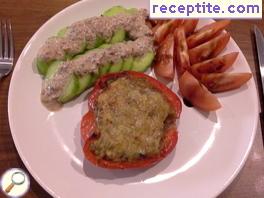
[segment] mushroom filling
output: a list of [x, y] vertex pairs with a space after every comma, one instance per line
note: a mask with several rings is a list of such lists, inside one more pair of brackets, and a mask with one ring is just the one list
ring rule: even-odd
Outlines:
[[166, 131], [166, 123], [171, 123], [167, 121], [175, 116], [169, 103], [164, 96], [164, 95], [155, 89], [144, 79], [128, 77], [122, 77], [108, 83], [108, 85], [98, 97], [96, 104], [96, 108], [95, 113], [97, 118], [96, 121], [98, 132], [97, 136], [90, 146], [90, 150], [99, 158], [120, 162], [121, 161], [131, 161], [157, 155], [159, 154], [162, 148], [162, 141]]

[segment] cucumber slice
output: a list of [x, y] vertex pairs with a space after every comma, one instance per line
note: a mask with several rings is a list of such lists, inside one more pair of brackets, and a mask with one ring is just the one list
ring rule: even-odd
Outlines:
[[132, 56], [125, 58], [123, 62], [123, 66], [121, 70], [124, 71], [132, 70], [131, 69], [133, 64], [133, 60], [134, 61]]
[[85, 76], [79, 77], [79, 87], [77, 95], [78, 95], [85, 91], [89, 86], [91, 84], [92, 76], [91, 74], [86, 74]]
[[99, 68], [99, 75], [101, 76], [107, 73], [108, 73], [109, 69], [110, 71], [111, 64], [109, 64], [111, 63], [107, 64]]
[[93, 74], [92, 75], [91, 81], [89, 86], [90, 87], [95, 83], [99, 76], [99, 74], [95, 73]]
[[115, 44], [113, 43], [118, 43], [124, 41], [126, 37], [126, 32], [123, 28], [119, 28], [121, 29], [116, 30], [112, 38], [111, 39], [110, 43]]
[[118, 72], [122, 69], [123, 63], [123, 62], [121, 59], [120, 61], [115, 63], [110, 67], [109, 72], [110, 73]]
[[47, 79], [51, 79], [57, 71], [60, 63], [63, 63], [60, 61], [55, 61], [51, 64], [50, 65], [47, 71], [46, 76]]
[[103, 16], [114, 16], [121, 13], [127, 13], [127, 9], [121, 6], [115, 6], [108, 9], [109, 10], [104, 11]]
[[65, 27], [61, 29], [57, 32], [57, 36], [60, 37], [64, 37], [64, 36], [66, 33], [68, 28], [66, 27]]
[[102, 49], [103, 49], [111, 47], [111, 44], [103, 44], [97, 48]]
[[97, 37], [94, 45], [93, 48], [98, 48], [100, 46], [105, 43], [105, 39], [104, 39], [101, 37]]
[[42, 59], [39, 59], [39, 57], [36, 61], [36, 63], [38, 71], [40, 74], [45, 76], [49, 67], [49, 64]]
[[64, 103], [68, 102], [69, 101], [75, 97], [78, 93], [79, 87], [79, 81], [77, 77], [73, 74], [70, 78], [67, 84], [64, 88], [62, 94], [58, 99], [59, 102]]
[[154, 53], [152, 52], [147, 52], [146, 54], [141, 57], [139, 57], [135, 58], [133, 63], [132, 66], [131, 70], [140, 72], [144, 72], [151, 64], [154, 58]]
[[131, 9], [127, 9], [127, 13], [132, 14], [136, 13], [138, 10], [135, 8], [129, 8]]

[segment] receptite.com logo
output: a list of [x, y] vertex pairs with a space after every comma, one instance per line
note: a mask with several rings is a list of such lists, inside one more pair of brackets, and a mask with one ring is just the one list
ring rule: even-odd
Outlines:
[[24, 195], [29, 189], [30, 185], [30, 181], [28, 175], [22, 170], [18, 168], [14, 168], [7, 170], [1, 177], [1, 188], [4, 194], [10, 197], [20, 197]]

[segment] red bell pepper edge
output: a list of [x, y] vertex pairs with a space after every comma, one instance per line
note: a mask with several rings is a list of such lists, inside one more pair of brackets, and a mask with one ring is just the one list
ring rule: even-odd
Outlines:
[[97, 98], [102, 91], [107, 85], [107, 82], [110, 80], [120, 78], [118, 77], [131, 76], [137, 78], [143, 78], [147, 80], [152, 86], [160, 92], [164, 94], [168, 101], [174, 109], [176, 114], [174, 118], [179, 118], [181, 111], [182, 106], [180, 101], [178, 97], [169, 89], [164, 85], [158, 81], [151, 77], [142, 73], [135, 72], [131, 71], [126, 71], [124, 72], [108, 74], [99, 79], [95, 85], [93, 90], [90, 95], [88, 101], [89, 112], [82, 118], [81, 127], [81, 136], [84, 143], [83, 149], [86, 159], [87, 159], [94, 164], [101, 167], [113, 169], [138, 168], [141, 168], [153, 165], [160, 161], [164, 158], [172, 151], [175, 146], [177, 142], [178, 136], [178, 132], [174, 126], [167, 129], [166, 134], [164, 137], [163, 144], [164, 145], [160, 153], [160, 154], [150, 157], [130, 162], [115, 162], [107, 160], [97, 158], [97, 156], [92, 153], [89, 148], [90, 144], [94, 141], [93, 135], [96, 129], [95, 122], [94, 107], [95, 109], [95, 102]]

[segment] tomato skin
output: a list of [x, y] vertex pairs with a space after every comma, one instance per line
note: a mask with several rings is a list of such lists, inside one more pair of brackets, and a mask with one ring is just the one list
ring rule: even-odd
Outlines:
[[184, 20], [184, 21], [182, 25], [185, 31], [186, 35], [189, 35], [193, 33], [197, 25], [199, 20], [197, 19], [188, 19]]
[[166, 37], [169, 33], [173, 33], [171, 32], [175, 30], [174, 29], [178, 27], [182, 24], [183, 20], [179, 19], [173, 19], [175, 20], [170, 20], [167, 22], [163, 22], [158, 24], [156, 29], [155, 27], [153, 31], [154, 33], [154, 39], [155, 43], [160, 44]]
[[168, 155], [174, 148], [177, 142], [178, 138], [178, 133], [174, 125], [166, 129], [164, 138], [163, 143], [163, 147], [158, 155], [152, 156], [147, 158], [134, 161], [130, 162], [116, 162], [108, 160], [103, 159], [99, 159], [94, 153], [90, 151], [90, 144], [97, 139], [93, 136], [97, 134], [95, 123], [95, 119], [94, 111], [95, 105], [97, 98], [104, 88], [107, 87], [107, 82], [121, 77], [130, 76], [134, 78], [143, 78], [147, 80], [154, 88], [163, 94], [170, 104], [175, 111], [175, 119], [180, 117], [181, 110], [182, 106], [180, 101], [178, 97], [168, 88], [160, 82], [149, 76], [145, 74], [132, 71], [126, 71], [124, 72], [107, 74], [102, 77], [97, 81], [95, 86], [88, 100], [88, 104], [91, 108], [88, 113], [84, 115], [81, 124], [81, 136], [84, 143], [83, 150], [86, 158], [92, 163], [98, 166], [105, 168], [114, 169], [137, 168], [141, 168], [150, 166], [155, 164], [160, 161]]
[[216, 37], [211, 40], [196, 47], [189, 50], [189, 54], [191, 65], [205, 60], [208, 59], [215, 57], [220, 54], [223, 49], [225, 48], [230, 38], [230, 34], [228, 33], [221, 33]]
[[213, 38], [217, 35], [229, 25], [231, 21], [229, 20], [221, 20], [210, 24], [203, 27], [187, 38], [187, 44], [189, 48], [190, 49], [195, 47], [203, 43], [208, 41]]
[[161, 44], [157, 51], [155, 62], [153, 66], [155, 73], [156, 74], [161, 77], [172, 80], [174, 76], [173, 60], [174, 52], [174, 38], [173, 34], [169, 34], [166, 38]]
[[81, 136], [83, 141], [86, 142], [88, 138], [89, 139], [92, 136], [95, 131], [96, 126], [95, 125], [95, 116], [93, 112], [91, 111], [87, 112], [83, 117], [81, 123]]
[[191, 72], [197, 79], [201, 79], [201, 77], [203, 74], [214, 73], [221, 73], [225, 71], [230, 68], [236, 59], [239, 53], [237, 52], [234, 52], [221, 56], [216, 57], [199, 63], [195, 64], [191, 66]]
[[190, 102], [194, 106], [202, 110], [207, 112], [210, 111], [215, 111], [220, 108], [221, 108], [221, 105], [218, 100], [216, 96], [214, 95], [201, 83], [191, 74], [187, 71], [185, 71], [185, 72], [181, 77], [179, 80], [179, 88], [182, 96]]
[[211, 92], [215, 93], [227, 91], [239, 88], [240, 87], [248, 81], [252, 76], [252, 74], [250, 73], [213, 73], [209, 74], [206, 74], [202, 75], [201, 80], [201, 81]]
[[186, 42], [185, 31], [184, 27], [180, 27], [176, 29], [175, 30], [174, 32], [175, 46], [174, 62], [177, 72], [179, 78], [186, 70], [189, 70], [190, 66], [190, 62], [189, 57], [187, 44]]

